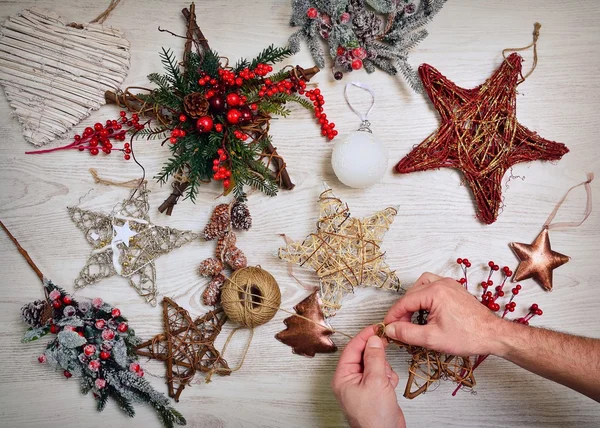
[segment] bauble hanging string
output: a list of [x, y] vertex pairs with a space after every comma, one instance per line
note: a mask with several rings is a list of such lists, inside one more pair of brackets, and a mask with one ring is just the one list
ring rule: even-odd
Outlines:
[[[359, 82], [351, 82], [345, 85], [344, 94], [345, 98], [350, 108], [361, 120], [360, 126], [357, 130], [338, 140], [334, 147], [332, 154], [332, 168], [340, 181], [350, 187], [357, 188], [367, 188], [378, 182], [383, 176], [387, 169], [388, 159], [388, 151], [383, 142], [375, 136], [370, 128], [371, 124], [368, 117], [375, 104], [375, 95], [373, 90], [366, 84]], [[352, 104], [348, 95], [348, 89], [352, 86], [365, 90], [372, 96], [371, 104], [365, 114], [360, 113]]]

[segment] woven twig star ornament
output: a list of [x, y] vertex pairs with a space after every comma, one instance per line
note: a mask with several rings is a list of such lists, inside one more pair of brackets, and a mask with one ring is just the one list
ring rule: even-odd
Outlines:
[[182, 231], [168, 227], [157, 226], [151, 223], [148, 214], [149, 207], [147, 186], [144, 182], [140, 187], [133, 190], [131, 196], [123, 201], [119, 209], [108, 214], [72, 207], [68, 208], [71, 218], [84, 233], [87, 240], [94, 248], [85, 265], [75, 282], [75, 288], [82, 288], [116, 274], [127, 278], [131, 286], [152, 306], [156, 306], [156, 273], [154, 259], [199, 237], [199, 235], [188, 231]]
[[516, 103], [517, 85], [522, 82], [522, 57], [513, 52], [484, 84], [472, 89], [460, 88], [427, 63], [420, 66], [419, 73], [428, 95], [441, 117], [441, 126], [396, 165], [397, 173], [407, 173], [447, 167], [459, 169], [463, 174], [473, 193], [477, 207], [477, 217], [486, 224], [491, 224], [497, 219], [502, 199], [502, 180], [507, 170], [517, 163], [539, 160], [557, 161], [570, 150], [563, 144], [545, 139], [518, 123], [516, 116]]
[[395, 208], [389, 207], [370, 216], [360, 219], [351, 217], [348, 206], [335, 196], [329, 187], [319, 196], [320, 214], [316, 232], [311, 234], [303, 242], [294, 242], [279, 250], [279, 257], [283, 260], [303, 266], [309, 266], [315, 270], [320, 280], [320, 295], [325, 316], [333, 316], [340, 307], [344, 294], [353, 291], [357, 286], [373, 287], [396, 291], [401, 290], [401, 284], [394, 271], [390, 269], [384, 260], [385, 253], [381, 251], [381, 243], [397, 212]]
[[214, 345], [215, 341], [227, 319], [222, 309], [211, 311], [193, 321], [187, 311], [168, 298], [163, 298], [163, 315], [165, 332], [158, 335], [152, 339], [138, 345], [136, 354], [167, 362], [167, 380], [169, 391], [169, 396], [178, 401], [186, 385], [190, 383], [198, 370], [205, 373], [214, 372], [223, 375], [229, 375], [231, 371], [228, 365]]

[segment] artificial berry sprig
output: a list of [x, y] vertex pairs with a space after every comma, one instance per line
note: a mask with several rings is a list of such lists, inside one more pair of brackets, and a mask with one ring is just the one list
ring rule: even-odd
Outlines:
[[221, 165], [229, 159], [224, 149], [221, 148], [216, 151], [219, 157], [213, 160], [213, 165], [212, 169], [214, 173], [213, 176], [213, 180], [223, 180], [223, 186], [225, 189], [229, 188], [230, 184], [231, 170], [225, 166]]
[[[481, 299], [481, 303], [493, 312], [499, 312], [501, 307], [497, 300], [507, 296], [504, 288], [508, 279], [514, 274], [509, 267], [505, 265], [502, 269], [493, 261], [488, 262], [489, 271], [486, 279], [480, 283], [482, 288]], [[516, 308], [515, 298], [522, 289], [521, 284], [517, 284], [511, 289], [509, 301], [504, 304], [504, 308], [501, 315], [503, 319], [510, 313], [514, 312]], [[527, 315], [513, 321], [521, 324], [529, 325], [529, 321], [535, 316], [540, 316], [544, 313], [535, 302], [531, 306]], [[472, 266], [468, 259], [464, 258], [459, 258], [455, 261], [460, 265], [464, 276], [457, 281], [464, 285], [467, 290], [468, 286], [468, 268]], [[493, 277], [494, 273], [501, 270], [502, 279], [492, 292], [489, 288], [494, 285]], [[474, 371], [489, 355], [478, 355], [471, 371]], [[452, 394], [453, 396], [464, 386], [460, 381]], [[467, 372], [463, 369], [461, 373], [461, 377], [467, 376]]]
[[90, 155], [95, 156], [102, 152], [107, 155], [115, 151], [123, 152], [125, 161], [131, 159], [131, 148], [130, 143], [124, 143], [123, 148], [118, 148], [114, 147], [113, 142], [120, 141], [125, 141], [127, 132], [136, 132], [144, 129], [145, 125], [140, 123], [138, 115], [134, 113], [131, 117], [127, 117], [127, 112], [121, 111], [119, 120], [107, 120], [105, 124], [98, 122], [92, 127], [86, 127], [82, 135], [76, 134], [73, 138], [73, 142], [67, 145], [50, 149], [46, 149], [26, 152], [26, 154], [41, 154], [71, 149], [80, 151], [81, 152], [88, 151]]

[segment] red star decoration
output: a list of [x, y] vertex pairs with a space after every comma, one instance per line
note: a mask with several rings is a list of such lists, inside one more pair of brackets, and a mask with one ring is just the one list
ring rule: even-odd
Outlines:
[[564, 144], [544, 139], [517, 122], [516, 115], [516, 87], [521, 81], [522, 57], [513, 52], [485, 83], [472, 89], [460, 88], [431, 66], [423, 63], [419, 68], [419, 73], [430, 99], [441, 116], [441, 126], [397, 164], [395, 169], [399, 174], [447, 167], [459, 169], [463, 174], [473, 193], [477, 207], [477, 217], [486, 224], [492, 224], [497, 218], [501, 202], [502, 178], [508, 169], [518, 163], [539, 160], [558, 160], [569, 151]]

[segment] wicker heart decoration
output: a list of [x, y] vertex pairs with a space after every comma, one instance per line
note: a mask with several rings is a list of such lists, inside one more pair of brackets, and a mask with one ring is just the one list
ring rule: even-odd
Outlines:
[[98, 24], [70, 24], [54, 12], [37, 8], [25, 9], [17, 15], [9, 17], [0, 28], [0, 81], [17, 118], [22, 125], [25, 139], [36, 146], [43, 145], [62, 136], [105, 103], [104, 94], [107, 89], [117, 90], [128, 73], [130, 61], [129, 43], [118, 29]]

